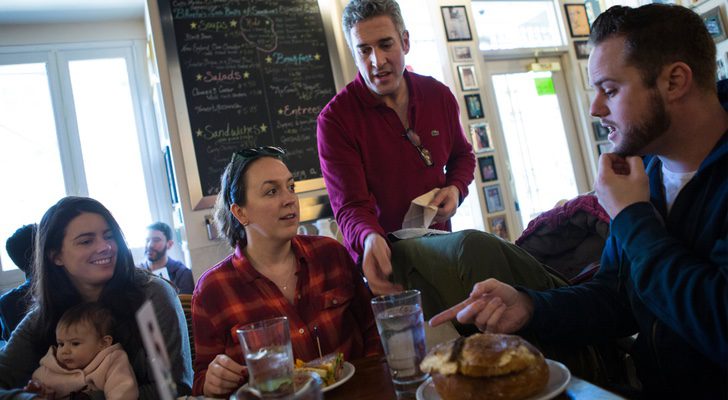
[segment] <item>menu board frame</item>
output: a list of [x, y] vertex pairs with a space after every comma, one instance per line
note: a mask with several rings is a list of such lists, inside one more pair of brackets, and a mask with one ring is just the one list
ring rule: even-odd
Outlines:
[[[189, 191], [191, 207], [196, 211], [213, 207], [216, 198], [216, 194], [205, 193], [198, 169], [199, 161], [193, 138], [194, 130], [191, 123], [178, 50], [172, 11], [172, 0], [148, 0], [150, 13], [160, 18], [150, 25], [155, 42], [161, 39], [161, 47], [158, 43], [154, 48], [158, 51], [164, 51], [164, 56], [155, 61], [158, 67], [169, 80], [170, 93], [165, 93], [164, 102], [172, 102], [175, 115], [175, 123], [169, 123], [170, 130], [176, 129], [179, 133], [180, 142], [184, 168], [184, 173]], [[325, 10], [318, 8], [328, 48], [326, 55], [331, 65], [331, 79], [334, 85], [334, 90], [330, 97], [334, 96], [341, 85], [341, 74], [336, 67], [338, 56], [336, 49], [332, 50], [331, 40], [334, 35], [331, 31], [332, 27], [325, 17]], [[305, 193], [325, 189], [323, 178], [317, 177], [312, 179], [297, 179], [297, 192]]]

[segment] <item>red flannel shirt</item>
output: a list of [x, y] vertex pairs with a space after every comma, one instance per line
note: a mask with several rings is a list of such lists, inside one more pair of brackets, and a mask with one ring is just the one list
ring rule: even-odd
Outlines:
[[292, 247], [298, 261], [296, 270], [297, 284], [294, 304], [289, 303], [274, 283], [259, 273], [248, 261], [239, 245], [231, 255], [207, 271], [200, 278], [193, 294], [192, 311], [195, 349], [193, 393], [202, 394], [208, 364], [219, 354], [226, 354], [240, 364], [244, 364], [244, 357], [235, 331], [242, 325], [280, 316], [288, 316], [294, 357], [309, 361], [319, 356], [314, 330], [317, 326], [322, 354], [338, 351], [344, 353], [345, 359], [349, 360], [383, 353], [370, 304], [371, 294], [364, 284], [362, 277], [343, 246], [334, 240], [322, 237], [297, 236], [292, 239]]

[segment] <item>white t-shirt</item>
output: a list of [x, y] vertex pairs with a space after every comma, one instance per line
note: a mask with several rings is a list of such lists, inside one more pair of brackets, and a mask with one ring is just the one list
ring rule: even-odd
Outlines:
[[673, 204], [674, 204], [676, 198], [685, 185], [691, 180], [697, 171], [686, 172], [682, 173], [669, 171], [663, 161], [662, 166], [662, 181], [667, 207], [667, 212], [669, 213]]

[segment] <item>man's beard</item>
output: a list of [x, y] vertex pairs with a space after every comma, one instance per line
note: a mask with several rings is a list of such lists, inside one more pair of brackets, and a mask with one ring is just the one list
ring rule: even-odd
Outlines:
[[148, 250], [147, 253], [147, 257], [149, 261], [154, 262], [159, 261], [157, 260], [163, 259], [166, 254], [167, 250], [165, 246], [161, 251], [152, 250]]
[[649, 100], [650, 104], [647, 115], [639, 122], [634, 125], [628, 126], [622, 131], [621, 136], [622, 141], [615, 146], [613, 152], [623, 157], [639, 155], [645, 155], [645, 148], [655, 140], [663, 135], [671, 125], [671, 121], [667, 113], [662, 97], [657, 89], [653, 89]]

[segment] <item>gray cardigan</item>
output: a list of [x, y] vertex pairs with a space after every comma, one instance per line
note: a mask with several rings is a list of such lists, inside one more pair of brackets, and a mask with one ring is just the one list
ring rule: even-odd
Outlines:
[[[192, 376], [190, 346], [185, 317], [174, 288], [168, 283], [157, 277], [153, 277], [143, 288], [146, 298], [152, 302], [167, 349], [172, 369], [172, 376], [177, 386], [178, 395], [191, 394]], [[4, 348], [0, 352], [0, 399], [22, 399], [31, 398], [36, 395], [18, 392], [17, 390], [2, 390], [22, 387], [27, 384], [33, 372], [39, 365], [39, 361], [44, 354], [39, 353], [35, 344], [40, 341], [37, 317], [37, 313], [31, 312], [18, 326]], [[148, 377], [153, 383], [153, 374], [148, 364], [146, 354], [142, 347], [132, 353], [132, 349], [126, 349], [131, 363], [137, 377]], [[151, 383], [139, 387], [140, 399], [158, 399], [155, 385]]]

